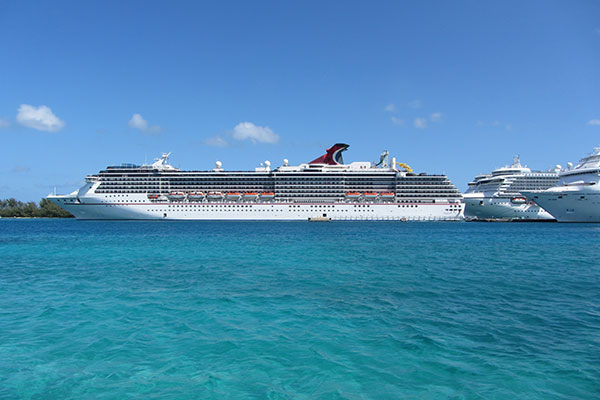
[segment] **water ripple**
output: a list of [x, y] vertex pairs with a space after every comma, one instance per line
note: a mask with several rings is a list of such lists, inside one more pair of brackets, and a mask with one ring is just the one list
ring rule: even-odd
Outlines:
[[1, 220], [0, 229], [0, 398], [48, 399], [113, 398], [382, 399], [414, 398], [425, 399], [584, 399], [600, 398], [600, 264], [592, 250], [600, 246], [600, 230], [594, 225], [530, 224], [263, 223], [246, 222], [18, 221]]

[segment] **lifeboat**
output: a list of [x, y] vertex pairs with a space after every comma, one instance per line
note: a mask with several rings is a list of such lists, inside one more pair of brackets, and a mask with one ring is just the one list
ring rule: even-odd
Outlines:
[[375, 200], [379, 197], [379, 193], [369, 192], [367, 192], [363, 194], [364, 199], [367, 200]]
[[159, 194], [149, 194], [147, 195], [148, 199], [153, 200], [155, 200], [159, 198]]
[[260, 199], [261, 200], [266, 201], [273, 200], [275, 195], [273, 192], [264, 192], [259, 195]]
[[384, 192], [380, 194], [380, 198], [383, 200], [385, 200], [389, 201], [394, 199], [395, 197], [395, 193], [393, 192]]
[[243, 194], [243, 199], [246, 200], [255, 200], [257, 198], [258, 194], [259, 193], [253, 192], [248, 192]]
[[239, 200], [241, 196], [242, 195], [238, 192], [230, 192], [225, 195], [226, 199], [226, 200], [235, 201]]
[[345, 195], [347, 200], [357, 200], [360, 198], [361, 194], [362, 193], [356, 192], [347, 192]]
[[511, 203], [516, 204], [525, 204], [527, 201], [528, 200], [524, 197], [514, 197], [511, 199]]
[[204, 193], [200, 192], [191, 192], [189, 193], [188, 194], [188, 199], [191, 201], [199, 201], [203, 199], [204, 197]]
[[208, 192], [208, 194], [206, 196], [207, 199], [213, 201], [220, 200], [223, 198], [223, 194], [220, 192]]
[[171, 200], [181, 200], [185, 199], [186, 196], [185, 193], [181, 192], [171, 192], [166, 196]]

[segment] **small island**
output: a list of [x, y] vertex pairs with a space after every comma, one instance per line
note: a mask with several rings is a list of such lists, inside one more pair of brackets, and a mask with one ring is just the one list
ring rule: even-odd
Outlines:
[[12, 198], [10, 199], [0, 200], [0, 217], [5, 218], [73, 218], [73, 215], [58, 206], [47, 199], [43, 198], [39, 203], [39, 205], [34, 202], [22, 202]]

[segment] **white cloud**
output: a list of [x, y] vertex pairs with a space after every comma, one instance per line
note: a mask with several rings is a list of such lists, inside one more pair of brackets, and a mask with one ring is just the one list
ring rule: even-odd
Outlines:
[[392, 115], [391, 120], [393, 123], [394, 124], [400, 126], [404, 125], [405, 120], [396, 117]]
[[505, 128], [507, 131], [511, 131], [512, 129], [512, 125], [509, 123], [508, 122], [505, 126]]
[[242, 122], [235, 126], [233, 133], [233, 137], [237, 140], [244, 140], [249, 139], [254, 143], [258, 142], [265, 143], [277, 143], [279, 140], [279, 136], [268, 127], [267, 126], [261, 127], [262, 126], [257, 126], [250, 122]]
[[6, 128], [10, 126], [10, 121], [8, 119], [4, 118], [0, 118], [0, 129], [2, 128]]
[[441, 122], [443, 114], [440, 112], [435, 112], [430, 115], [430, 121], [433, 122]]
[[417, 99], [413, 100], [412, 99], [409, 103], [408, 101], [408, 105], [410, 108], [417, 109], [422, 107], [422, 104], [421, 100]]
[[215, 136], [215, 137], [206, 138], [203, 143], [206, 145], [210, 146], [219, 147], [225, 147], [229, 146], [229, 143], [223, 138], [219, 136]]
[[18, 109], [17, 117], [16, 118], [18, 123], [24, 126], [38, 130], [52, 132], [56, 132], [63, 128], [66, 124], [66, 123], [57, 117], [50, 108], [44, 105], [37, 107], [31, 105], [23, 104]]
[[418, 117], [420, 118], [415, 118], [414, 122], [413, 124], [415, 128], [421, 129], [425, 129], [427, 126], [427, 122], [426, 118]]
[[391, 103], [384, 108], [384, 111], [389, 112], [396, 112], [396, 108], [395, 104]]
[[146, 120], [140, 115], [142, 114], [134, 113], [130, 120], [129, 121], [129, 126], [140, 130], [145, 130], [148, 128], [148, 124]]
[[157, 125], [149, 125], [147, 121], [143, 118], [141, 114], [137, 113], [134, 113], [129, 121], [129, 126], [142, 132], [147, 133], [155, 134], [160, 133], [161, 127]]
[[587, 125], [591, 125], [596, 126], [600, 125], [600, 119], [593, 119], [589, 121], [588, 121]]

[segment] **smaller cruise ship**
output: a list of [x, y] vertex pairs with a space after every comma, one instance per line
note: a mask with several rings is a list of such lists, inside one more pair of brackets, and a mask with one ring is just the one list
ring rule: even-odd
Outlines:
[[582, 158], [578, 164], [573, 168], [570, 162], [567, 170], [560, 172], [558, 182], [556, 186], [543, 190], [523, 192], [528, 198], [543, 207], [559, 222], [600, 222], [600, 147], [596, 147], [587, 157]]
[[474, 180], [468, 184], [468, 189], [463, 195], [465, 206], [465, 219], [470, 220], [554, 220], [553, 216], [533, 201], [528, 200], [521, 192], [529, 190], [543, 190], [554, 186], [558, 180], [558, 169], [547, 171], [533, 171], [529, 168], [522, 166], [519, 157], [515, 155], [512, 165], [496, 169], [490, 174], [477, 175]]

